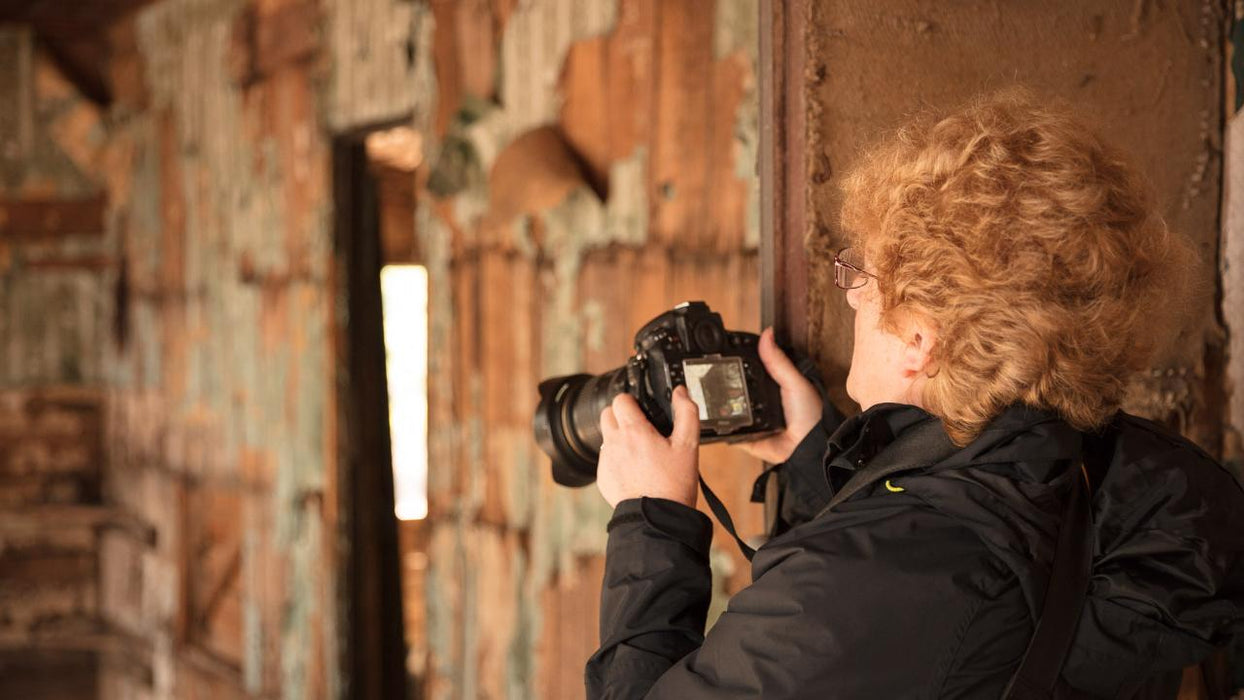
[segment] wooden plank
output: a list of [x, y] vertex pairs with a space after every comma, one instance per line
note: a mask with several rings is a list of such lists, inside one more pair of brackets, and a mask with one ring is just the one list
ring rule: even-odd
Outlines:
[[19, 508], [30, 508], [47, 504], [62, 504], [66, 507], [100, 503], [104, 453], [102, 400], [98, 392], [83, 390], [64, 392], [50, 391], [13, 391], [0, 393], [0, 504], [9, 504], [15, 509], [0, 514], [0, 523]]
[[106, 201], [103, 195], [73, 199], [49, 199], [0, 197], [0, 237], [23, 239], [52, 239], [74, 235], [102, 236], [104, 229], [104, 215]]
[[[583, 316], [585, 342], [584, 353], [584, 371], [596, 374], [619, 368], [633, 352], [632, 342], [635, 331], [650, 317], [639, 319], [666, 302], [665, 279], [666, 268], [664, 256], [645, 256], [644, 251], [618, 247], [595, 252], [585, 257], [578, 282], [578, 297], [583, 300], [580, 311]], [[653, 278], [658, 280], [654, 289]]]
[[536, 651], [536, 673], [535, 684], [540, 697], [553, 698], [573, 698], [582, 697], [584, 690], [583, 670], [589, 657], [599, 645], [598, 633], [595, 625], [586, 623], [599, 619], [600, 584], [604, 573], [604, 556], [576, 557], [569, 572], [540, 593], [540, 606], [544, 623], [544, 629]]
[[708, 189], [709, 152], [704, 123], [712, 117], [713, 104], [710, 84], [704, 78], [712, 73], [712, 25], [705, 19], [713, 16], [713, 0], [695, 0], [690, 2], [660, 3], [657, 12], [657, 33], [655, 94], [650, 191], [654, 212], [651, 224], [651, 239], [691, 249], [702, 249], [711, 245], [706, 226], [710, 196]]
[[707, 228], [704, 247], [715, 252], [727, 253], [743, 249], [747, 226], [749, 189], [752, 169], [748, 168], [749, 178], [740, 178], [736, 160], [742, 156], [737, 134], [739, 127], [739, 112], [742, 108], [746, 85], [752, 78], [753, 68], [747, 55], [740, 52], [725, 57], [714, 63], [710, 78], [712, 106], [702, 127], [705, 133], [708, 162], [704, 216]]
[[[482, 401], [477, 415], [482, 418], [485, 458], [479, 463], [467, 462], [466, 466], [474, 472], [472, 478], [482, 480], [483, 496], [479, 517], [481, 521], [504, 527], [509, 525], [509, 491], [515, 478], [516, 458], [529, 440], [516, 440], [515, 425], [520, 403], [530, 403], [530, 395], [523, 396], [514, 391], [516, 377], [530, 374], [530, 366], [521, 365], [523, 359], [512, 352], [515, 340], [513, 336], [515, 318], [524, 318], [521, 304], [515, 307], [516, 295], [529, 296], [534, 275], [530, 269], [524, 270], [505, 252], [485, 251], [480, 257], [479, 276], [488, 282], [489, 290], [479, 296], [478, 342], [480, 364], [477, 369]], [[490, 290], [508, 290], [509, 294], [499, 294]]]
[[497, 55], [504, 28], [493, 8], [494, 0], [459, 0], [454, 3], [456, 15], [454, 26], [461, 84], [463, 95], [486, 100], [495, 97], [496, 87]]
[[319, 3], [309, 0], [298, 0], [283, 4], [273, 12], [257, 11], [255, 19], [253, 66], [253, 76], [258, 79], [274, 74], [279, 67], [310, 60], [321, 50], [320, 29], [324, 19]]
[[237, 490], [206, 485], [194, 485], [189, 492], [186, 507], [195, 516], [188, 521], [189, 528], [185, 535], [190, 555], [182, 578], [188, 585], [187, 596], [183, 604], [187, 609], [187, 639], [235, 666], [240, 666], [243, 659], [242, 605], [240, 579], [242, 560], [242, 496]]
[[630, 156], [634, 149], [649, 142], [651, 127], [650, 119], [654, 95], [653, 83], [655, 66], [652, 59], [656, 38], [654, 0], [636, 0], [619, 3], [617, 24], [611, 34], [576, 42], [567, 53], [558, 89], [563, 98], [559, 122], [571, 146], [582, 157], [594, 189], [602, 193], [608, 191], [609, 169], [613, 162]]
[[[326, 96], [328, 126], [336, 133], [351, 133], [380, 124], [408, 119], [414, 107], [417, 70], [423, 66], [428, 51], [422, 37], [412, 36], [411, 31], [422, 23], [414, 20], [428, 10], [424, 6], [389, 0], [326, 0], [322, 3], [309, 2], [305, 5], [322, 5], [328, 28], [322, 54], [331, 68]], [[274, 22], [271, 29], [278, 34], [282, 31], [282, 24]], [[441, 18], [438, 13], [435, 23], [437, 31], [441, 29]], [[309, 35], [300, 45], [308, 44], [313, 40]], [[317, 26], [308, 28], [318, 32]]]
[[96, 531], [103, 529], [121, 531], [136, 541], [152, 546], [157, 542], [157, 532], [151, 524], [125, 510], [106, 506], [50, 504], [7, 507], [0, 511], [0, 533], [11, 536], [55, 530], [71, 530], [78, 529]]
[[459, 20], [458, 3], [454, 0], [433, 0], [430, 4], [435, 26], [432, 52], [437, 86], [436, 113], [433, 122], [435, 136], [439, 138], [445, 135], [462, 101], [465, 89], [461, 75], [459, 41], [457, 26]]
[[685, 300], [674, 287], [677, 274], [672, 265], [667, 250], [657, 246], [646, 246], [629, 258], [629, 269], [618, 284], [615, 301], [616, 308], [625, 309], [619, 315], [626, 319], [627, 356], [633, 351], [633, 335], [645, 324], [658, 315], [671, 309], [677, 304]]

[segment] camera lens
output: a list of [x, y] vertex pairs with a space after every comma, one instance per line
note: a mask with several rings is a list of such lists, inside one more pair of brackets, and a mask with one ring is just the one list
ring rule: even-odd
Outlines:
[[552, 459], [553, 477], [557, 483], [567, 486], [583, 486], [595, 481], [600, 447], [603, 441], [599, 424], [599, 415], [616, 395], [626, 390], [626, 368], [622, 367], [600, 375], [579, 374], [549, 379], [539, 385], [541, 399], [533, 420], [533, 430], [538, 445]]

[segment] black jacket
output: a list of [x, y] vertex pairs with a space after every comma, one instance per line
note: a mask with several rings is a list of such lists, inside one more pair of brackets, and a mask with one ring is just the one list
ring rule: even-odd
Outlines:
[[[1006, 410], [968, 447], [954, 448], [934, 417], [915, 407], [884, 403], [842, 423], [828, 439], [823, 425], [812, 432], [779, 470], [784, 484], [781, 516], [787, 530], [761, 547], [752, 562], [753, 584], [736, 594], [708, 634], [703, 633], [710, 594], [710, 520], [695, 510], [660, 498], [620, 502], [610, 523], [601, 606], [601, 647], [588, 662], [586, 676], [589, 698], [998, 698], [1024, 653], [1043, 599], [1063, 506], [1083, 448], [1083, 436], [1049, 413], [1018, 405]], [[1120, 412], [1094, 488], [1096, 545], [1090, 593], [1063, 678], [1078, 689], [1106, 697], [1127, 697], [1146, 676], [1194, 663], [1222, 643], [1244, 620], [1244, 494], [1233, 477], [1193, 444], [1149, 422]], [[841, 503], [824, 508], [837, 492]]]

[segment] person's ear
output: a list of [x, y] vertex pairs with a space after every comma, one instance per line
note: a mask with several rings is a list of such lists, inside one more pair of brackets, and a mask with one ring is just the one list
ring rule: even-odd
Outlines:
[[938, 332], [935, 324], [925, 316], [918, 314], [908, 315], [904, 338], [903, 361], [903, 373], [909, 377], [921, 374], [927, 377], [935, 376], [937, 370], [933, 357], [934, 350], [938, 341]]

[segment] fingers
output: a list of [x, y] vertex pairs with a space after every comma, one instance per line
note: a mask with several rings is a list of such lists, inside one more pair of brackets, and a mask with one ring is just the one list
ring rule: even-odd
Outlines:
[[615, 415], [612, 406], [608, 406], [602, 410], [599, 419], [602, 435], [606, 437], [618, 430], [619, 426]]
[[773, 329], [769, 327], [762, 332], [758, 345], [758, 352], [766, 370], [781, 387], [788, 389], [808, 383], [795, 365], [777, 344], [774, 335]]
[[621, 393], [614, 398], [611, 406], [613, 414], [616, 419], [618, 427], [655, 432], [656, 431], [632, 395]]
[[673, 428], [670, 438], [671, 444], [686, 447], [695, 447], [699, 445], [700, 429], [699, 410], [696, 404], [691, 399], [685, 386], [679, 386], [673, 390], [672, 400], [673, 418]]

